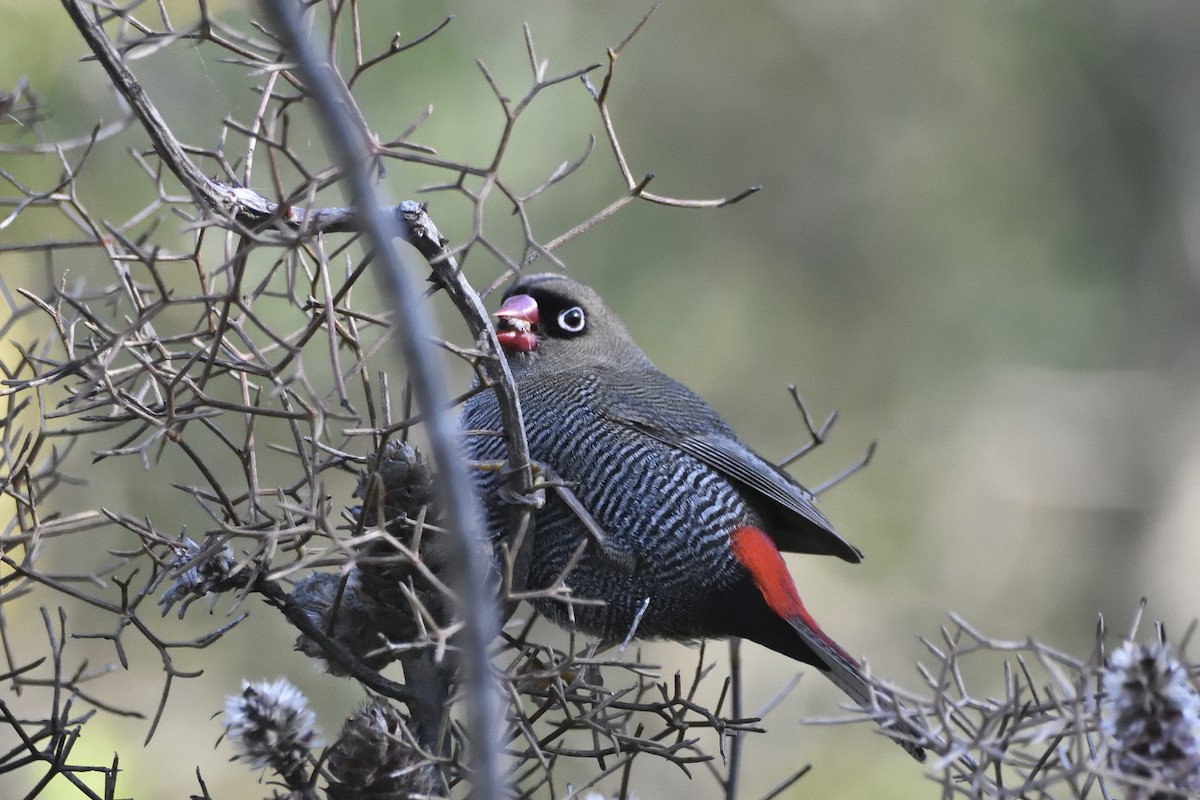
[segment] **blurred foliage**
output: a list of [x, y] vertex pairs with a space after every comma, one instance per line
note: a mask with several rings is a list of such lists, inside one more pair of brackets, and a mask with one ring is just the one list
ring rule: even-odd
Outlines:
[[[1198, 611], [1191, 570], [1200, 560], [1200, 370], [1200, 104], [1200, 5], [1186, 3], [898, 2], [867, 0], [742, 4], [669, 0], [621, 58], [612, 106], [635, 174], [653, 171], [656, 192], [715, 197], [761, 182], [763, 193], [719, 211], [683, 211], [635, 204], [558, 252], [575, 274], [598, 288], [659, 365], [715, 403], [748, 440], [774, 457], [786, 454], [803, 436], [784, 386], [796, 382], [813, 407], [842, 411], [833, 442], [798, 469], [813, 484], [851, 462], [871, 438], [881, 447], [869, 469], [825, 498], [825, 511], [869, 557], [860, 569], [793, 558], [793, 569], [815, 615], [879, 672], [905, 684], [924, 651], [915, 636], [934, 633], [950, 609], [1000, 636], [1032, 636], [1086, 653], [1096, 612], [1123, 620], [1142, 593], [1151, 595], [1151, 613], [1179, 629]], [[377, 46], [399, 30], [409, 37], [454, 14], [447, 31], [407, 55], [405, 68], [354, 87], [373, 127], [384, 136], [405, 129], [429, 104], [434, 110], [418, 137], [449, 158], [478, 159], [494, 148], [501, 118], [475, 59], [517, 94], [528, 76], [519, 23], [527, 21], [552, 73], [600, 61], [645, 11], [644, 3], [463, 2], [377, 3], [367, 35]], [[771, 765], [811, 759], [818, 767], [792, 790], [795, 796], [926, 797], [931, 792], [896, 748], [846, 729], [797, 727], [806, 714], [829, 715], [835, 694], [806, 680], [766, 721], [771, 732], [748, 751], [745, 797], [759, 796], [780, 775]], [[78, 135], [118, 114], [112, 97], [57, 3], [0, 2], [0, 86], [28, 76], [43, 104], [49, 137]], [[182, 140], [211, 145], [224, 116], [247, 115], [256, 101], [241, 70], [178, 44], [135, 61], [136, 70]], [[513, 180], [530, 186], [582, 151], [597, 122], [583, 87], [570, 83], [525, 120], [508, 158]], [[282, 633], [262, 621], [239, 632], [245, 659], [221, 664], [192, 701], [204, 720], [240, 680], [305, 669]], [[606, 153], [598, 151], [583, 171], [530, 206], [541, 237], [548, 239], [599, 209], [622, 189]], [[122, 761], [137, 797], [180, 793], [155, 779], [155, 758], [204, 760], [214, 796], [253, 796], [223, 784], [216, 721], [204, 728], [162, 732], [146, 759]], [[142, 185], [121, 140], [97, 153], [84, 196], [115, 219], [132, 212]], [[80, 507], [118, 501], [129, 508], [156, 502], [138, 476], [105, 472], [77, 489]], [[0, 266], [9, 287], [59, 280], [28, 254], [4, 254]], [[358, 702], [332, 678], [311, 680], [318, 713]], [[414, 196], [432, 177], [402, 164], [386, 176], [395, 197]], [[469, 229], [465, 205], [427, 195], [446, 234]], [[21, 219], [0, 241], [42, 241], [65, 233]], [[748, 670], [773, 678], [792, 667], [771, 654], [747, 652]], [[56, 171], [0, 154], [0, 167], [31, 182]], [[648, 773], [633, 783], [644, 799], [671, 796]], [[108, 721], [114, 740], [140, 737], [137, 726]], [[647, 658], [670, 663], [679, 647], [654, 645]], [[102, 762], [115, 745], [89, 739]], [[223, 3], [231, 17], [248, 13], [240, 3]], [[36, 613], [19, 635], [39, 635]], [[21, 142], [20, 130], [6, 126], [5, 142]], [[349, 505], [349, 478], [334, 500]], [[66, 279], [83, 279], [83, 262]]]

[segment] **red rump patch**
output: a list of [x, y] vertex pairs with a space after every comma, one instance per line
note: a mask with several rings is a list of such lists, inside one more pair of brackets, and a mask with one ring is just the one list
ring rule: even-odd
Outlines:
[[852, 663], [857, 662], [824, 632], [806, 610], [781, 555], [771, 539], [765, 532], [753, 526], [740, 526], [731, 532], [731, 545], [734, 556], [750, 573], [759, 591], [771, 609], [778, 615], [793, 625], [802, 624], [821, 640]]

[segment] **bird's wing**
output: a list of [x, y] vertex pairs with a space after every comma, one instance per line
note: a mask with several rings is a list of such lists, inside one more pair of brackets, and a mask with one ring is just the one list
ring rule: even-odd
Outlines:
[[743, 443], [714, 409], [687, 388], [655, 369], [606, 377], [593, 383], [594, 389], [604, 395], [594, 409], [613, 421], [680, 450], [714, 469], [766, 502], [753, 503], [775, 523], [769, 532], [779, 549], [784, 551], [837, 556], [852, 563], [861, 561], [862, 553], [835, 533], [831, 524], [813, 505], [814, 496], [782, 470], [764, 459]]

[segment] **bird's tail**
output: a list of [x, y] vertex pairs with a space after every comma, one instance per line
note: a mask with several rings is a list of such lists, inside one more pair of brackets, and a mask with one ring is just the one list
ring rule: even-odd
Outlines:
[[731, 552], [749, 573], [759, 594], [776, 616], [796, 631], [805, 647], [793, 648], [793, 641], [781, 642], [773, 636], [759, 641], [792, 657], [821, 668], [828, 677], [860, 706], [871, 712], [881, 709], [896, 712], [881, 721], [884, 731], [916, 759], [923, 762], [925, 754], [919, 743], [926, 739], [913, 725], [902, 719], [892, 698], [872, 686], [863, 673], [861, 666], [831, 638], [823, 632], [805, 608], [781, 555], [768, 534], [754, 526], [746, 525], [735, 528], [730, 534]]
[[926, 739], [916, 727], [901, 718], [892, 698], [869, 682], [860, 665], [827, 635], [806, 615], [787, 620], [822, 663], [818, 666], [829, 679], [861, 707], [869, 711], [881, 709], [894, 713], [881, 719], [881, 726], [885, 733], [902, 747], [917, 761], [925, 762], [925, 750], [918, 744]]

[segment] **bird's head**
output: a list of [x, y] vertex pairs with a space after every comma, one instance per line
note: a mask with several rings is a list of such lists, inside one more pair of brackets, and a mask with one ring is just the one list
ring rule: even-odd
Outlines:
[[627, 369], [651, 366], [651, 362], [633, 341], [621, 321], [590, 288], [560, 274], [546, 273], [523, 277], [506, 292], [502, 306], [495, 312], [497, 336], [514, 371], [541, 370], [598, 369], [602, 368]]

